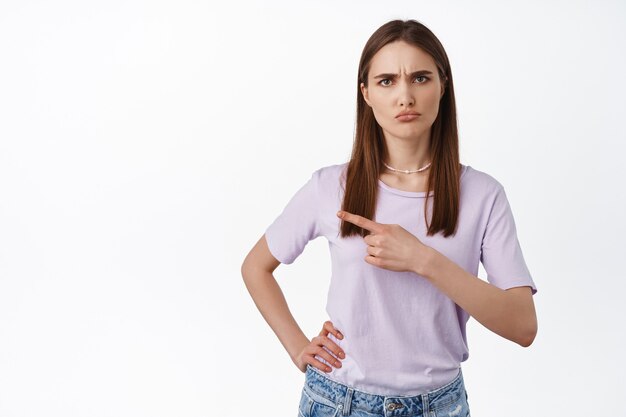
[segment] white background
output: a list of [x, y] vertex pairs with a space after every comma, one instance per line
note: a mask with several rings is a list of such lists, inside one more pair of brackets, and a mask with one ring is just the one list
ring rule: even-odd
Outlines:
[[[539, 291], [534, 298], [540, 327], [534, 343], [526, 349], [494, 334], [472, 319], [468, 324], [469, 360], [462, 364], [472, 415], [486, 417], [623, 415], [624, 332], [625, 144], [626, 5], [617, 1], [430, 2], [410, 1], [293, 2], [109, 1], [2, 1], [0, 5], [0, 416], [295, 416], [304, 378], [256, 308], [242, 281], [240, 266], [246, 254], [300, 186], [320, 167], [347, 161], [352, 144], [357, 86], [356, 73], [361, 50], [372, 32], [390, 19], [416, 19], [427, 25], [442, 41], [451, 62], [458, 109], [462, 162], [492, 175], [504, 185], [516, 219], [519, 241]], [[296, 319], [309, 338], [316, 335], [327, 318], [324, 308], [330, 275], [327, 241], [317, 238], [293, 264], [274, 271]]]

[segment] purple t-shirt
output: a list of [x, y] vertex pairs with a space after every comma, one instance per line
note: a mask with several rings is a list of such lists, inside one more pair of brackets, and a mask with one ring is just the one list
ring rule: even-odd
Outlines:
[[[462, 362], [469, 357], [465, 327], [470, 315], [423, 277], [412, 272], [396, 272], [368, 264], [365, 260], [367, 245], [361, 236], [339, 237], [340, 220], [335, 214], [340, 209], [345, 187], [346, 163], [319, 168], [293, 196], [283, 211], [265, 231], [269, 250], [280, 263], [290, 264], [300, 255], [310, 240], [323, 236], [328, 240], [331, 258], [332, 272], [326, 308], [329, 318], [345, 337], [341, 341], [329, 333], [330, 338], [344, 350], [346, 355], [341, 368], [333, 367], [327, 377], [369, 393], [383, 395], [419, 395], [443, 386], [456, 377]], [[537, 290], [524, 260], [517, 236], [513, 215], [502, 185], [490, 175], [462, 164], [459, 222], [456, 234], [445, 239], [441, 233], [427, 237], [424, 219], [424, 203], [427, 192], [411, 192], [393, 188], [379, 180], [379, 191], [374, 222], [399, 224], [425, 244], [432, 247], [475, 276], [482, 261], [489, 282], [500, 289], [530, 285], [534, 296]], [[430, 196], [428, 204], [431, 214], [433, 200]], [[316, 358], [328, 364], [321, 356]]]

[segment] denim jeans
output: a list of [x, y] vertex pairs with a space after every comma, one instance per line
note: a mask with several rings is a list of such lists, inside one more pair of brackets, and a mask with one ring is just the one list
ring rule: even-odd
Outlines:
[[411, 417], [470, 417], [467, 392], [465, 388], [461, 368], [456, 378], [447, 384], [432, 391], [416, 396], [408, 396], [378, 395], [364, 392], [349, 386], [333, 381], [325, 376], [323, 372], [308, 364], [305, 376], [305, 381], [299, 405], [299, 417], [339, 417], [343, 416], [360, 417], [390, 417], [394, 416]]

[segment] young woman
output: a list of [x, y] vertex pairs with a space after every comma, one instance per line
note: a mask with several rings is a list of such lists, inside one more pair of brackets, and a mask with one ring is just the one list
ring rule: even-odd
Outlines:
[[[465, 327], [470, 315], [493, 332], [524, 347], [531, 345], [538, 328], [532, 295], [538, 292], [523, 258], [512, 213], [503, 186], [490, 175], [460, 163], [452, 73], [445, 49], [432, 32], [419, 22], [395, 20], [382, 25], [370, 38], [363, 49], [358, 71], [356, 138], [349, 162], [319, 168], [297, 192], [247, 256], [241, 269], [246, 285], [261, 313], [305, 377], [299, 408], [299, 416], [470, 416], [467, 395], [460, 366], [469, 356]], [[322, 235], [328, 240], [333, 267], [327, 303], [329, 318], [319, 335], [309, 340], [297, 325], [271, 272], [281, 263], [290, 264], [300, 255], [308, 241]], [[488, 283], [477, 277], [479, 262], [484, 263]]]

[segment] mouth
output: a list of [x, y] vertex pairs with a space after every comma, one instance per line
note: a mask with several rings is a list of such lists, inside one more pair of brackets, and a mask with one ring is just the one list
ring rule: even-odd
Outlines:
[[417, 119], [420, 115], [416, 113], [412, 113], [410, 114], [403, 114], [396, 116], [396, 119], [400, 121], [411, 121]]

